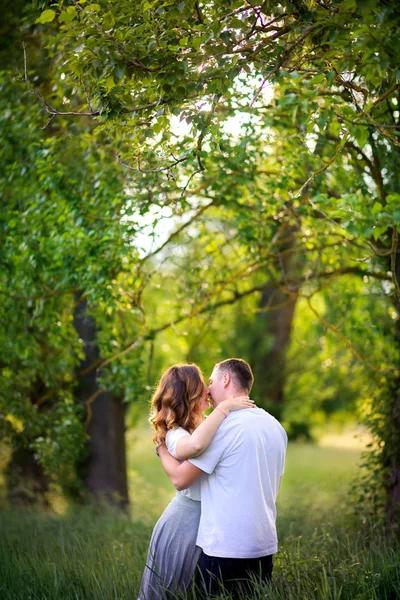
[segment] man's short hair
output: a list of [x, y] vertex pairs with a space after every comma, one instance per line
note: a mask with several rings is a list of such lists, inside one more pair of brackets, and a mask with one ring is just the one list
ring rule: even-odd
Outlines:
[[254, 380], [253, 372], [249, 364], [245, 360], [236, 358], [231, 358], [220, 362], [215, 365], [215, 369], [219, 371], [227, 371], [230, 373], [234, 383], [235, 384], [242, 389], [250, 393]]

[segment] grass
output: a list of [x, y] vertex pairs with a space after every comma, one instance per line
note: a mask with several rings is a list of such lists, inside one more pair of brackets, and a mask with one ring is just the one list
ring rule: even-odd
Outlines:
[[[130, 518], [110, 513], [99, 515], [88, 509], [68, 507], [60, 515], [47, 515], [27, 511], [5, 510], [0, 513], [0, 599], [5, 600], [131, 600], [136, 598], [153, 523], [174, 493], [172, 487], [162, 471], [146, 430], [130, 433], [128, 458], [132, 512]], [[355, 449], [319, 447], [291, 443], [288, 453], [286, 470], [279, 499], [278, 529], [280, 541], [280, 551], [276, 557], [273, 584], [268, 590], [255, 581], [252, 599], [285, 600], [394, 600], [400, 597], [400, 544], [391, 534], [380, 527], [364, 523], [354, 512], [349, 516], [346, 490], [357, 468], [360, 452]]]
[[[346, 491], [351, 481], [356, 474], [360, 456], [360, 449], [331, 447], [319, 447], [307, 444], [290, 443], [287, 455], [286, 466], [278, 501], [278, 510], [281, 526], [287, 524], [291, 532], [304, 533], [303, 524], [310, 522], [311, 527], [324, 520], [326, 514], [330, 514], [333, 508], [337, 513], [340, 505], [345, 506], [347, 502]], [[154, 451], [150, 430], [143, 428], [132, 432], [128, 438], [129, 449], [128, 456], [129, 489], [132, 509], [132, 518], [152, 526], [175, 493], [174, 488], [160, 466], [160, 462]], [[289, 533], [286, 525], [285, 532]]]
[[[151, 528], [114, 515], [100, 516], [82, 508], [63, 517], [47, 516], [32, 513], [12, 511], [0, 514], [0, 528], [2, 532], [2, 541], [0, 545], [0, 597], [4, 600], [85, 600], [130, 600], [136, 598]], [[394, 600], [400, 598], [400, 546], [383, 530], [366, 527], [347, 529], [327, 521], [323, 526], [316, 527], [311, 534], [300, 536], [281, 536], [281, 549], [276, 559], [273, 584], [268, 590], [258, 583], [254, 585], [253, 599], [265, 598], [269, 600]]]

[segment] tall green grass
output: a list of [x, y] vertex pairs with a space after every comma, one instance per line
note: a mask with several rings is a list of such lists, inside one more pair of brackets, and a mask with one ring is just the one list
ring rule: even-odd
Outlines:
[[[0, 514], [1, 543], [0, 548], [0, 597], [4, 600], [131, 600], [136, 598], [146, 554], [151, 528], [114, 515], [100, 516], [82, 508], [63, 517], [48, 516], [25, 512], [9, 511]], [[256, 582], [253, 587], [252, 599], [266, 598], [272, 600], [394, 600], [400, 598], [400, 546], [388, 532], [369, 526], [348, 527], [336, 526], [334, 522], [327, 522], [322, 526], [316, 527], [311, 534], [300, 536], [281, 536], [280, 551], [275, 560], [273, 583], [269, 589]]]
[[[137, 431], [131, 440], [128, 457], [132, 514], [124, 517], [111, 511], [101, 514], [89, 509], [69, 507], [64, 514], [51, 515], [25, 511], [7, 510], [0, 512], [0, 599], [5, 600], [129, 600], [136, 599], [153, 524], [174, 492], [153, 451], [147, 431]], [[358, 451], [291, 444], [288, 453], [286, 470], [279, 498], [278, 530], [281, 548], [275, 559], [273, 582], [269, 589], [255, 581], [251, 600], [375, 600], [394, 600], [400, 598], [400, 543], [387, 530], [364, 522], [354, 509], [349, 511], [347, 487], [356, 472], [359, 455]]]

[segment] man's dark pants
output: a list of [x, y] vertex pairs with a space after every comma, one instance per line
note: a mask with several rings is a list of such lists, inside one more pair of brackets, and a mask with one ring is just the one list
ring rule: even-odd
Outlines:
[[199, 571], [196, 580], [196, 584], [202, 591], [204, 598], [207, 594], [212, 595], [216, 595], [222, 591], [222, 586], [225, 591], [232, 593], [233, 598], [240, 598], [243, 593], [251, 593], [251, 585], [249, 581], [250, 576], [269, 584], [272, 578], [273, 562], [273, 555], [255, 558], [244, 558], [246, 559], [211, 557], [202, 553], [199, 564]]

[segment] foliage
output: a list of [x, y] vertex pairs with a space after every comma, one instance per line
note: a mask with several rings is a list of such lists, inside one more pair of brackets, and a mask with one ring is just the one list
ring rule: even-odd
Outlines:
[[[58, 475], [68, 472], [83, 449], [85, 441], [81, 407], [74, 402], [73, 394], [82, 353], [81, 344], [73, 325], [75, 295], [83, 288], [94, 313], [98, 310], [98, 326], [107, 332], [99, 335], [100, 350], [105, 358], [141, 326], [140, 311], [129, 304], [130, 273], [136, 257], [129, 240], [138, 228], [132, 219], [122, 224], [114, 218], [127, 198], [122, 185], [124, 178], [107, 159], [107, 151], [89, 136], [77, 132], [67, 135], [62, 130], [50, 138], [42, 134], [37, 104], [29, 106], [26, 91], [9, 83], [7, 76], [3, 75], [1, 84], [2, 100], [2, 141], [3, 151], [1, 227], [2, 263], [1, 278], [2, 350], [1, 392], [2, 434], [17, 444], [23, 443], [35, 451], [49, 474]], [[143, 391], [142, 359], [139, 348], [136, 355], [125, 359], [103, 374], [110, 388], [121, 392], [124, 388], [126, 401], [137, 400]], [[20, 104], [16, 108], [11, 100], [17, 89], [20, 94]], [[126, 380], [126, 373], [137, 371], [137, 377]], [[125, 327], [117, 327], [122, 318]]]
[[[6, 361], [6, 398], [21, 398], [11, 402], [14, 423], [28, 421], [17, 404], [26, 405], [37, 375], [48, 391], [63, 389], [70, 398], [80, 348], [72, 330], [72, 294], [83, 290], [99, 323], [102, 354], [111, 360], [110, 369], [103, 369], [103, 383], [132, 398], [142, 390], [145, 369], [149, 386], [164, 365], [186, 357], [206, 364], [234, 351], [247, 357], [256, 340], [266, 348], [272, 341], [260, 331], [260, 295], [269, 285], [298, 300], [286, 387], [287, 402], [285, 417], [292, 427], [336, 409], [352, 410], [355, 396], [378, 417], [377, 438], [389, 448], [389, 457], [380, 454], [380, 467], [396, 462], [400, 429], [390, 419], [398, 392], [399, 288], [397, 283], [399, 204], [399, 130], [398, 13], [394, 4], [378, 1], [250, 3], [143, 0], [134, 3], [124, 0], [116, 2], [39, 2], [25, 23], [47, 48], [37, 68], [47, 72], [36, 82], [31, 67], [35, 53], [27, 42], [26, 71], [22, 70], [17, 106], [7, 83], [2, 100], [7, 116], [5, 126], [7, 171], [4, 177], [3, 247], [7, 248], [1, 288], [5, 300], [1, 311], [8, 324], [6, 340], [16, 340]], [[297, 265], [289, 278], [282, 264], [288, 255]], [[20, 331], [19, 323], [30, 321], [35, 333]], [[289, 248], [281, 238], [288, 228], [293, 232]], [[23, 85], [36, 101], [28, 107]]]

